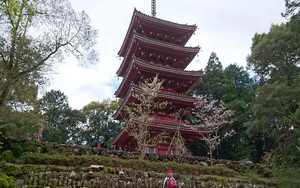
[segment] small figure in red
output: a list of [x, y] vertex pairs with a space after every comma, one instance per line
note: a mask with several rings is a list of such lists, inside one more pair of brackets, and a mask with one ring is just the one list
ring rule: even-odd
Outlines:
[[167, 176], [164, 180], [163, 184], [163, 188], [177, 188], [177, 183], [175, 178], [174, 177], [174, 173], [173, 169], [168, 169], [167, 172]]

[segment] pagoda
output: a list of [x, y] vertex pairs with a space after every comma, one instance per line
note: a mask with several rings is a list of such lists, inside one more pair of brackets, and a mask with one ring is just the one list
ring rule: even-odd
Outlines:
[[[123, 59], [121, 65], [117, 71], [117, 75], [124, 78], [115, 93], [115, 96], [122, 99], [122, 101], [114, 116], [117, 119], [122, 120], [124, 117], [124, 107], [135, 100], [133, 94], [141, 92], [139, 87], [139, 83], [146, 79], [155, 77], [157, 75], [160, 80], [164, 80], [162, 87], [158, 96], [161, 100], [169, 102], [173, 106], [165, 113], [158, 113], [152, 114], [152, 120], [149, 127], [151, 138], [155, 139], [155, 145], [152, 145], [147, 148], [147, 153], [155, 153], [161, 155], [167, 155], [170, 150], [171, 139], [178, 131], [186, 144], [199, 138], [199, 132], [193, 129], [188, 120], [179, 119], [173, 115], [179, 109], [183, 109], [187, 112], [191, 112], [191, 110], [194, 106], [196, 99], [186, 95], [190, 88], [201, 78], [202, 71], [185, 71], [186, 68], [201, 49], [198, 47], [187, 47], [185, 46], [197, 27], [196, 25], [190, 25], [180, 24], [160, 19], [153, 16], [149, 16], [140, 12], [135, 9], [125, 38], [121, 47], [118, 53]], [[136, 140], [130, 134], [130, 129], [124, 128], [114, 140], [113, 145], [117, 148], [129, 151], [135, 151], [137, 146]]]

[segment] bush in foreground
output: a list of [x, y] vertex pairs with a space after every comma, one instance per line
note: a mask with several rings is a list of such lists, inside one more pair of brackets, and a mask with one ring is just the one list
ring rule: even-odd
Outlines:
[[10, 177], [3, 173], [0, 173], [0, 187], [3, 188], [14, 188], [16, 187], [15, 180], [13, 177]]

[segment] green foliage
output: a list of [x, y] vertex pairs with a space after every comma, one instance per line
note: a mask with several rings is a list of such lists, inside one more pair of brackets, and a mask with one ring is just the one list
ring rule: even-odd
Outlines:
[[102, 102], [92, 102], [87, 105], [81, 110], [74, 110], [69, 106], [67, 98], [63, 93], [59, 91], [52, 90], [47, 92], [40, 101], [40, 109], [46, 123], [43, 132], [43, 139], [49, 142], [64, 144], [85, 144], [91, 146], [96, 146], [97, 144], [101, 144], [107, 147], [111, 147], [111, 142], [118, 134], [121, 128], [121, 122], [114, 120], [113, 115], [118, 106], [118, 102], [106, 100]]
[[81, 144], [80, 135], [80, 124], [84, 121], [84, 117], [80, 112], [76, 110], [72, 110], [69, 106], [67, 98], [61, 91], [52, 90], [47, 92], [40, 101], [40, 108], [44, 118], [46, 122], [46, 126], [44, 128], [43, 135], [43, 139], [49, 142], [53, 142], [62, 144], [69, 143], [74, 143]]
[[299, 65], [300, 59], [300, 34], [299, 30], [300, 24], [299, 20], [292, 18], [288, 23], [277, 25], [273, 25], [269, 33], [260, 34], [256, 34], [254, 38], [251, 50], [251, 54], [248, 59], [250, 67], [260, 76], [261, 82], [261, 86], [257, 89], [255, 101], [253, 107], [253, 119], [248, 123], [251, 124], [249, 131], [253, 138], [260, 143], [259, 154], [258, 159], [267, 151], [272, 151], [274, 155], [272, 160], [278, 164], [300, 164], [298, 159], [300, 152], [297, 148], [297, 144], [299, 137], [299, 125], [300, 83], [300, 69]]
[[299, 168], [295, 168], [291, 167], [292, 168], [288, 168], [274, 169], [273, 170], [274, 175], [279, 179], [279, 187], [282, 188], [295, 188], [299, 187], [300, 183], [300, 178], [299, 180], [300, 175], [300, 171]]
[[273, 25], [269, 33], [256, 34], [253, 39], [253, 43], [251, 49], [251, 54], [248, 59], [249, 65], [262, 79], [263, 83], [267, 80], [272, 83], [277, 80], [291, 84], [299, 74], [299, 57], [300, 49], [299, 47], [300, 33], [294, 31], [295, 24], [287, 23], [288, 24]]
[[[256, 83], [250, 77], [249, 73], [242, 67], [232, 64], [223, 69], [220, 61], [215, 53], [212, 53], [210, 57], [206, 68], [204, 74], [202, 82], [194, 88], [193, 93], [195, 95], [207, 95], [214, 99], [221, 100], [224, 102], [226, 107], [234, 112], [234, 119], [232, 126], [236, 133], [236, 134], [229, 138], [223, 140], [219, 148], [215, 153], [215, 157], [220, 158], [238, 160], [250, 157], [250, 153], [252, 145], [250, 145], [250, 141], [247, 132], [247, 126], [245, 123], [250, 120], [252, 109], [251, 109], [255, 94]], [[197, 151], [195, 144], [191, 149], [196, 153], [202, 153]], [[203, 144], [200, 144], [198, 150], [204, 148]]]
[[299, 17], [300, 11], [300, 0], [285, 0], [286, 8], [286, 12], [282, 15], [286, 17], [289, 16], [296, 16], [298, 15]]
[[205, 70], [202, 82], [196, 87], [194, 88], [193, 93], [197, 95], [207, 95], [215, 99], [220, 100], [224, 94], [224, 87], [223, 82], [224, 78], [223, 69], [222, 65], [216, 53], [212, 52], [210, 56], [206, 67]]
[[61, 58], [67, 54], [74, 55], [82, 60], [96, 60], [94, 49], [96, 31], [91, 27], [89, 17], [83, 12], [76, 12], [71, 6], [68, 0], [55, 1], [57, 0], [42, 1], [30, 0], [8, 0], [0, 2], [0, 20], [2, 28], [6, 28], [0, 31], [0, 108], [11, 105], [11, 103], [17, 104], [20, 103], [30, 106], [37, 96], [37, 87], [44, 83], [44, 74], [55, 61], [61, 62]]
[[215, 53], [211, 54], [208, 64], [205, 70], [202, 82], [197, 86], [193, 92], [196, 95], [204, 94], [223, 101], [229, 109], [235, 112], [235, 117], [233, 125], [237, 134], [222, 142], [217, 154], [221, 158], [233, 159], [238, 160], [246, 158], [256, 161], [260, 161], [266, 152], [271, 151], [272, 154], [269, 160], [278, 165], [299, 164], [299, 157], [300, 153], [299, 142], [300, 117], [299, 113], [300, 95], [300, 69], [299, 65], [300, 59], [300, 31], [299, 6], [299, 1], [295, 0], [293, 1], [286, 0], [287, 13], [290, 17], [289, 21], [284, 24], [272, 26], [270, 32], [261, 34], [256, 34], [253, 39], [253, 43], [251, 49], [251, 54], [248, 58], [248, 65], [256, 74], [257, 82], [250, 78], [249, 73], [241, 67], [234, 65], [230, 65], [223, 69], [219, 59]]
[[62, 92], [58, 91], [51, 90], [51, 91], [46, 93], [40, 101], [40, 107], [44, 118], [47, 123], [47, 125], [44, 132], [43, 133], [43, 139], [50, 142], [54, 142], [62, 144], [67, 142], [68, 136], [68, 134], [66, 126], [65, 121], [68, 117], [66, 115], [67, 112], [70, 108], [68, 104], [67, 98]]
[[12, 151], [8, 150], [5, 151], [0, 154], [0, 161], [14, 162], [15, 161], [15, 157]]
[[97, 144], [102, 144], [107, 147], [112, 147], [111, 143], [113, 139], [117, 136], [120, 131], [122, 127], [121, 122], [117, 121], [112, 117], [114, 113], [118, 106], [118, 102], [117, 101], [113, 101], [105, 100], [107, 101], [99, 102], [92, 102], [87, 105], [83, 107], [82, 111], [86, 119], [85, 129], [82, 136], [84, 137], [83, 139], [86, 144], [91, 146], [95, 146]]
[[0, 126], [1, 140], [3, 143], [3, 138], [10, 138], [12, 137], [20, 140], [33, 138], [35, 134], [40, 126], [41, 122], [41, 118], [39, 114], [38, 115], [35, 111], [29, 110], [31, 111], [22, 111], [22, 112], [9, 109], [5, 108], [6, 109], [0, 109]]
[[204, 156], [206, 157], [208, 152], [208, 148], [207, 143], [203, 140], [198, 140], [200, 141], [195, 141], [187, 145], [187, 149], [188, 148], [190, 152], [191, 150], [192, 155], [197, 156]]
[[0, 151], [3, 154], [0, 154], [2, 160], [10, 162], [15, 162], [15, 159], [17, 159], [25, 152], [38, 152], [38, 151], [41, 146], [37, 144], [23, 140], [12, 138], [14, 139], [7, 138], [3, 139], [2, 137], [3, 141], [3, 147]]
[[10, 177], [5, 174], [1, 173], [0, 174], [0, 187], [3, 188], [16, 188], [15, 181], [13, 177]]

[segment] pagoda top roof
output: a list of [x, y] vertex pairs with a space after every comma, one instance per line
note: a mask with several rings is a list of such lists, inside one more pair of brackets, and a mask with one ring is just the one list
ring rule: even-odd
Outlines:
[[140, 35], [135, 33], [132, 37], [131, 41], [128, 47], [128, 51], [122, 62], [122, 63], [117, 72], [118, 76], [124, 76], [127, 67], [129, 66], [126, 66], [131, 56], [131, 51], [135, 50], [134, 46], [138, 43], [149, 48], [160, 49], [164, 49], [164, 52], [173, 54], [178, 55], [189, 57], [189, 61], [183, 61], [185, 62], [177, 66], [184, 70], [193, 59], [199, 51], [201, 47], [186, 47], [164, 42], [162, 42], [145, 37], [141, 36]]
[[128, 42], [132, 36], [132, 34], [139, 22], [143, 22], [148, 24], [146, 25], [152, 25], [156, 28], [159, 29], [164, 30], [169, 33], [174, 33], [187, 34], [188, 36], [182, 41], [182, 45], [185, 45], [191, 36], [195, 31], [197, 27], [198, 26], [194, 25], [181, 24], [165, 20], [155, 17], [147, 15], [135, 9], [134, 10], [133, 15], [123, 43], [118, 53], [118, 55], [124, 57], [128, 46]]

